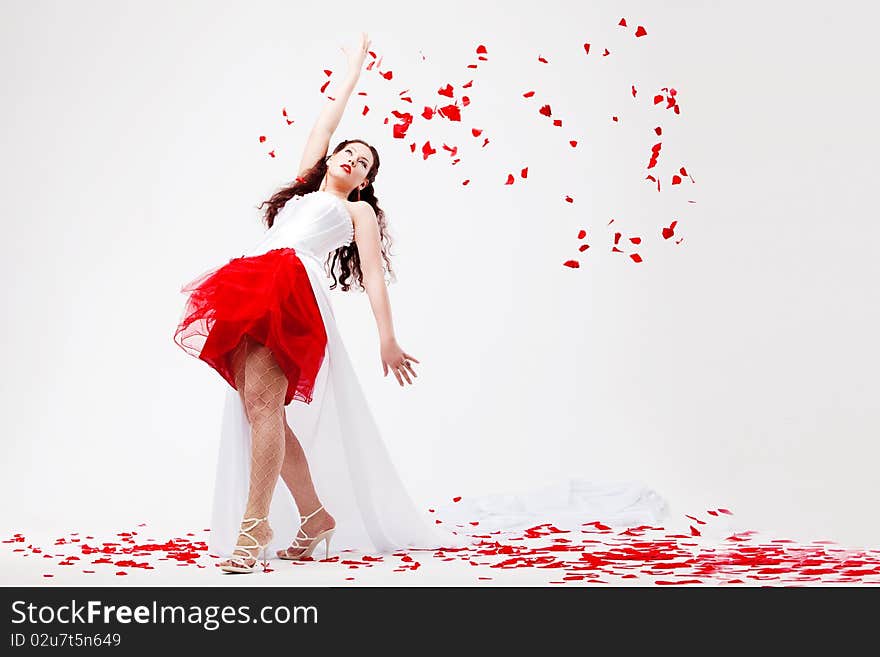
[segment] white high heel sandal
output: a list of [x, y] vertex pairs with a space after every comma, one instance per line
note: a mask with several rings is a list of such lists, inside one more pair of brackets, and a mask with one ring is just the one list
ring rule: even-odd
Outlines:
[[[293, 542], [283, 553], [277, 554], [278, 558], [285, 560], [301, 560], [311, 555], [316, 547], [322, 540], [325, 541], [325, 559], [329, 558], [329, 545], [330, 539], [335, 531], [336, 527], [322, 531], [313, 537], [309, 537], [302, 528], [307, 520], [324, 508], [322, 504], [314, 511], [306, 516], [300, 515], [300, 527]], [[303, 550], [302, 552], [294, 556], [286, 554], [291, 550]]]
[[[261, 518], [244, 518], [243, 523], [253, 521], [252, 525], [241, 529], [240, 533], [250, 539], [254, 545], [245, 545], [237, 544], [233, 552], [233, 556], [236, 552], [246, 552], [241, 556], [234, 556], [224, 560], [232, 563], [224, 565], [219, 565], [220, 569], [226, 572], [235, 573], [251, 573], [260, 561], [248, 551], [257, 548], [262, 550], [262, 561], [266, 563], [267, 557], [267, 549], [272, 537], [271, 533], [269, 539], [266, 544], [260, 544], [250, 532], [262, 521], [266, 521], [268, 517]], [[245, 562], [246, 559], [254, 559], [253, 563], [248, 566]]]

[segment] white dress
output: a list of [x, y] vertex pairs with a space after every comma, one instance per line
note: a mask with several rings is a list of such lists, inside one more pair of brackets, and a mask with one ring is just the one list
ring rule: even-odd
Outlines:
[[[288, 422], [301, 443], [319, 499], [337, 523], [330, 551], [352, 550], [367, 553], [387, 553], [402, 549], [430, 549], [474, 546], [483, 540], [486, 531], [514, 529], [550, 521], [560, 527], [598, 520], [617, 525], [656, 523], [668, 514], [666, 502], [652, 490], [630, 482], [601, 484], [575, 478], [528, 492], [517, 491], [469, 498], [435, 507], [435, 513], [417, 507], [406, 490], [383, 441], [337, 327], [330, 302], [330, 280], [323, 267], [329, 253], [353, 241], [354, 227], [344, 201], [326, 191], [316, 191], [289, 200], [276, 216], [274, 224], [245, 256], [259, 255], [276, 248], [293, 247], [303, 263], [314, 291], [327, 334], [325, 357], [317, 376], [310, 405], [294, 399], [285, 409]], [[231, 556], [238, 538], [249, 490], [251, 432], [238, 391], [227, 385], [208, 545], [211, 555]], [[270, 505], [269, 522], [274, 534], [268, 550], [271, 557], [291, 544], [299, 527], [299, 510], [285, 483], [279, 476]], [[439, 525], [434, 522], [438, 516], [444, 521]]]
[[[285, 407], [288, 423], [301, 443], [319, 499], [336, 521], [336, 531], [330, 542], [331, 551], [356, 550], [368, 553], [383, 553], [405, 548], [461, 547], [473, 541], [436, 526], [427, 509], [419, 509], [408, 494], [383, 441], [335, 322], [329, 295], [331, 282], [323, 266], [329, 253], [353, 241], [354, 227], [344, 201], [328, 192], [316, 191], [289, 200], [276, 216], [274, 223], [255, 247], [242, 255], [251, 257], [282, 247], [293, 247], [303, 263], [315, 294], [327, 334], [325, 358], [317, 376], [310, 405], [295, 399]], [[215, 490], [208, 546], [211, 554], [230, 556], [236, 544], [248, 497], [251, 451], [251, 432], [239, 393], [227, 385], [215, 484]], [[299, 510], [285, 483], [279, 476], [270, 506], [269, 521], [274, 535], [269, 547], [270, 556], [290, 545], [299, 529]], [[313, 509], [302, 509], [304, 515]]]

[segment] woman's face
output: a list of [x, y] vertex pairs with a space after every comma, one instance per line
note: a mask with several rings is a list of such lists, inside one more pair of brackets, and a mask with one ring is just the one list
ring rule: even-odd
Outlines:
[[345, 186], [352, 189], [361, 186], [372, 166], [373, 159], [371, 150], [363, 144], [357, 143], [349, 143], [332, 156], [328, 164], [332, 174], [345, 181]]

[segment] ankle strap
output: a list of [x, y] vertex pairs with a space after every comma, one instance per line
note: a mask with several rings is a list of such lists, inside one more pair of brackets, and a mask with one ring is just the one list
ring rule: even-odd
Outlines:
[[301, 524], [302, 523], [303, 523], [309, 519], [311, 517], [323, 509], [323, 505], [320, 505], [317, 509], [308, 515], [306, 516], [300, 515]]
[[259, 522], [264, 521], [268, 519], [268, 517], [261, 518], [243, 518], [242, 524], [252, 521], [254, 524], [248, 527], [244, 531], [249, 531], [254, 529], [259, 523]]

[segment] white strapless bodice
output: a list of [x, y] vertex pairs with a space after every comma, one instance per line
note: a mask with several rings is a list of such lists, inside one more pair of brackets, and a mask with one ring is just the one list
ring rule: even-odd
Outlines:
[[298, 254], [309, 256], [321, 261], [325, 259], [328, 253], [354, 241], [354, 226], [344, 201], [331, 193], [321, 190], [316, 190], [290, 199], [275, 216], [273, 226], [267, 230], [259, 242], [244, 254], [245, 257], [260, 255], [277, 248], [294, 248]]

